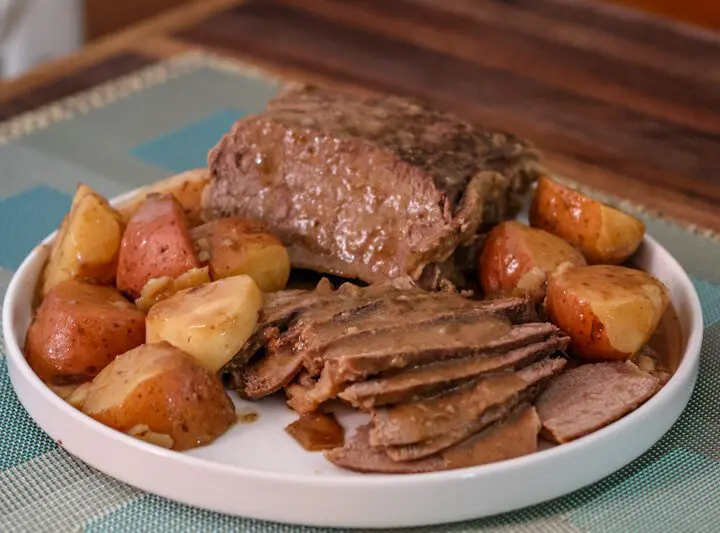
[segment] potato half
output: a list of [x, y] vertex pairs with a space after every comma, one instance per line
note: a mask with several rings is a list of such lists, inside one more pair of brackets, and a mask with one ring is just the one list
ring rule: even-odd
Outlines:
[[154, 183], [137, 191], [135, 195], [117, 209], [126, 224], [130, 219], [141, 207], [151, 194], [171, 194], [179, 203], [185, 212], [190, 226], [201, 225], [203, 221], [201, 216], [202, 208], [201, 202], [203, 191], [209, 180], [209, 169], [195, 169], [172, 176]]
[[577, 355], [587, 360], [627, 360], [640, 350], [655, 330], [669, 302], [669, 291], [660, 281], [645, 272], [620, 266], [598, 265], [571, 269], [551, 275], [548, 281], [546, 307], [550, 320], [571, 337], [570, 349]]
[[58, 234], [53, 243], [48, 261], [43, 274], [41, 294], [45, 295], [60, 282], [73, 279], [92, 281], [102, 284], [112, 284], [115, 278], [121, 239], [123, 232], [123, 224], [119, 214], [112, 208], [104, 198], [85, 185], [80, 183], [73, 200], [70, 211], [61, 224]]
[[118, 357], [99, 374], [91, 383], [80, 388], [67, 400], [85, 413], [103, 424], [155, 444], [179, 450], [205, 445], [224, 433], [235, 421], [234, 407], [217, 376], [185, 353], [167, 343], [142, 345]]
[[543, 176], [538, 180], [529, 215], [531, 225], [554, 234], [580, 249], [590, 264], [621, 264], [635, 252], [642, 241], [645, 229], [642, 221], [623, 212], [603, 204]]
[[243, 274], [248, 275], [253, 278], [263, 292], [273, 292], [285, 288], [290, 274], [290, 262], [288, 253], [280, 240], [273, 235], [265, 232], [261, 226], [250, 220], [232, 217], [215, 220], [192, 229], [191, 234], [196, 247], [196, 252], [201, 261], [208, 261], [212, 278], [217, 279]]
[[166, 341], [188, 353], [212, 371], [217, 371], [239, 351], [254, 331], [263, 302], [263, 294], [250, 276], [241, 275], [220, 280], [182, 291], [154, 305], [148, 313], [146, 321], [146, 339], [148, 343]]
[[478, 263], [479, 280], [486, 295], [528, 295], [536, 299], [544, 298], [547, 275], [561, 268], [585, 266], [586, 262], [582, 254], [575, 248], [563, 240], [545, 231], [530, 227], [515, 221], [507, 221], [493, 228], [485, 241]]

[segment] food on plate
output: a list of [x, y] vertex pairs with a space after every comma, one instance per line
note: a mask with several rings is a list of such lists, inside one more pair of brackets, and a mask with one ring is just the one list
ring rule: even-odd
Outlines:
[[[89, 188], [80, 186], [53, 248], [39, 288], [45, 296], [27, 333], [26, 356], [34, 371], [66, 402], [106, 425], [160, 447], [180, 450], [210, 443], [235, 423], [257, 420], [258, 411], [245, 408], [236, 414], [225, 387], [250, 402], [280, 393], [300, 418], [284, 429], [307, 450], [324, 450], [328, 462], [358, 472], [399, 473], [431, 472], [490, 463], [538, 451], [540, 434], [558, 444], [579, 438], [622, 417], [650, 398], [675, 370], [681, 353], [681, 332], [668, 333], [673, 316], [667, 287], [647, 273], [619, 266], [637, 250], [645, 230], [640, 221], [542, 176], [532, 203], [529, 226], [511, 220], [541, 169], [535, 149], [512, 135], [484, 130], [453, 115], [403, 98], [355, 96], [308, 86], [291, 86], [271, 102], [266, 112], [239, 120], [210, 153], [209, 168], [182, 173], [141, 189], [116, 211]], [[355, 422], [364, 419], [346, 442], [343, 421]], [[320, 278], [324, 272], [360, 282]]]
[[144, 344], [119, 356], [109, 365], [86, 387], [78, 393], [80, 398], [71, 399], [79, 409], [99, 422], [138, 438], [173, 449], [182, 450], [207, 444], [223, 434], [235, 421], [234, 406], [216, 375], [181, 350], [164, 342], [154, 344]]
[[[570, 341], [554, 325], [537, 321], [532, 302], [521, 297], [484, 301], [470, 300], [456, 293], [429, 293], [397, 281], [362, 288], [347, 283], [334, 292], [322, 286], [316, 291], [282, 291], [269, 296], [261, 315], [254, 341], [245, 345], [255, 352], [238, 354], [247, 364], [223, 368], [227, 383], [238, 387], [241, 396], [257, 399], [285, 387], [292, 408], [304, 415], [315, 413], [330, 400], [338, 398], [371, 413], [369, 442], [400, 470], [414, 468], [406, 463], [428, 458], [439, 461], [439, 454], [458, 455], [448, 449], [491, 428], [504, 426], [520, 406], [533, 401], [549, 379], [563, 369], [566, 359], [555, 357]], [[478, 451], [475, 460], [482, 462], [490, 459]], [[535, 423], [535, 438], [540, 425]]]
[[305, 449], [309, 451], [317, 451], [337, 448], [344, 445], [344, 428], [340, 425], [332, 414], [316, 413], [304, 414], [297, 420], [286, 427], [286, 431]]
[[146, 337], [148, 343], [166, 341], [189, 354], [213, 372], [218, 370], [230, 360], [245, 344], [255, 329], [263, 300], [263, 295], [251, 277], [243, 275], [223, 279], [181, 291], [153, 306], [148, 313], [146, 323]]
[[177, 200], [182, 207], [187, 217], [190, 226], [196, 226], [204, 222], [201, 215], [202, 209], [202, 197], [203, 191], [209, 179], [209, 173], [207, 169], [194, 169], [169, 177], [137, 190], [135, 195], [117, 208], [126, 224], [142, 206], [149, 196], [156, 194], [170, 194]]
[[49, 258], [44, 270], [41, 288], [41, 292], [43, 296], [59, 283], [69, 279], [91, 281], [101, 284], [111, 284], [115, 278], [121, 239], [123, 232], [123, 224], [119, 215], [104, 198], [85, 185], [80, 183], [74, 196], [70, 211], [63, 221], [52, 245]]
[[550, 321], [562, 329], [571, 338], [570, 349], [576, 355], [589, 360], [599, 360], [628, 359], [641, 349], [655, 330], [670, 300], [668, 289], [654, 277], [642, 271], [619, 266], [595, 265], [565, 270], [550, 276], [547, 289], [546, 308]]
[[260, 221], [286, 244], [293, 266], [375, 283], [408, 275], [428, 288], [460, 281], [453, 268], [453, 252], [476, 245], [482, 225], [491, 225], [513, 216], [521, 206], [523, 197], [536, 175], [538, 153], [528, 144], [513, 136], [476, 127], [450, 113], [435, 110], [422, 103], [396, 97], [365, 97], [305, 86], [290, 87], [270, 103], [266, 112], [240, 119], [209, 154], [210, 180], [203, 195], [204, 217], [209, 220], [233, 215]]
[[538, 300], [543, 298], [548, 275], [562, 268], [587, 265], [583, 255], [575, 248], [563, 240], [545, 231], [529, 227], [516, 221], [508, 221], [500, 224], [491, 230], [486, 239], [478, 260], [478, 274], [481, 287], [487, 296], [506, 295], [526, 295]]
[[641, 220], [586, 196], [549, 178], [542, 176], [538, 181], [531, 205], [529, 218], [532, 226], [540, 228], [560, 237], [581, 250], [590, 264], [622, 264], [636, 251], [643, 239], [645, 228]]
[[187, 271], [175, 278], [165, 276], [148, 280], [141, 292], [140, 297], [135, 300], [135, 305], [140, 309], [146, 312], [155, 304], [175, 294], [180, 291], [201, 285], [211, 281], [208, 267], [194, 268]]
[[25, 348], [25, 355], [30, 366], [42, 380], [58, 385], [76, 384], [93, 378], [118, 355], [143, 343], [145, 339], [145, 314], [136, 308], [114, 289], [69, 279], [60, 283], [51, 289], [38, 308], [27, 333]]
[[285, 288], [290, 274], [290, 260], [286, 249], [278, 238], [266, 232], [257, 223], [244, 219], [231, 217], [212, 221], [192, 229], [191, 234], [195, 244], [198, 258], [209, 265], [211, 275], [214, 280], [237, 275], [246, 274], [253, 278], [263, 292], [273, 292]]
[[403, 474], [439, 471], [480, 465], [509, 459], [529, 454], [537, 451], [540, 422], [534, 407], [522, 406], [513, 412], [504, 422], [495, 424], [464, 441], [425, 458], [413, 461], [394, 461], [380, 448], [372, 446], [369, 441], [370, 428], [366, 426], [359, 427], [348, 444], [344, 447], [325, 452], [325, 457], [334, 464], [340, 467], [361, 472], [369, 472]]
[[635, 409], [651, 397], [659, 387], [658, 379], [641, 370], [631, 362], [614, 361], [583, 365], [566, 372], [552, 381], [536, 402], [536, 407], [543, 425], [542, 435], [555, 443], [565, 443], [590, 433], [607, 425]]
[[175, 278], [193, 268], [201, 267], [190, 236], [187, 218], [180, 203], [171, 195], [151, 195], [130, 219], [122, 238], [117, 269], [117, 288], [134, 298], [139, 297], [147, 282], [153, 278], [168, 277]]

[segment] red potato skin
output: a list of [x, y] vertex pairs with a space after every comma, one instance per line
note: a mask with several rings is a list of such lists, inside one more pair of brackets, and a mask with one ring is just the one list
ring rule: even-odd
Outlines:
[[[168, 362], [163, 373], [138, 385], [123, 399], [122, 403], [104, 411], [88, 413], [94, 419], [112, 428], [126, 432], [139, 423], [145, 424], [154, 432], [169, 435], [173, 440], [173, 450], [184, 450], [208, 444], [224, 433], [236, 421], [235, 408], [218, 377], [182, 351], [164, 343], [168, 348], [177, 352], [176, 356]], [[192, 404], [203, 404], [203, 409], [192, 408]]]
[[71, 280], [62, 282], [51, 289], [37, 310], [35, 317], [28, 330], [25, 346], [25, 353], [28, 364], [44, 382], [60, 385], [79, 383], [91, 380], [118, 355], [138, 346], [145, 341], [145, 314], [127, 301], [114, 289]]
[[[541, 231], [534, 228], [528, 228], [515, 221], [509, 221], [498, 225], [491, 230], [486, 239], [481, 253], [478, 257], [478, 278], [486, 295], [511, 295], [515, 293], [517, 286], [522, 279], [533, 267], [538, 266], [532, 252], [527, 245], [527, 240], [535, 238], [533, 234]], [[565, 262], [573, 266], [585, 266], [586, 262], [581, 253], [563, 242], [561, 243], [568, 249], [557, 252], [556, 262], [560, 263]], [[545, 239], [557, 239], [551, 235], [546, 235]]]
[[194, 246], [190, 235], [187, 217], [180, 203], [170, 194], [163, 195], [151, 195], [143, 205], [131, 218], [123, 235], [119, 254], [117, 276], [117, 289], [135, 298], [139, 297], [144, 286], [151, 279], [165, 276], [176, 278], [190, 269], [201, 266], [194, 250]]

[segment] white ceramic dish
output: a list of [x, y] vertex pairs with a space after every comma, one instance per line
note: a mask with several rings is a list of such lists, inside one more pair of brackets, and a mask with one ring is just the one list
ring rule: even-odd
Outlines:
[[[647, 236], [637, 256], [638, 265], [667, 283], [684, 332], [684, 356], [676, 373], [662, 390], [639, 409], [610, 426], [574, 442], [516, 459], [489, 465], [437, 473], [399, 476], [356, 474], [339, 469], [326, 462], [321, 454], [305, 452], [282, 429], [295, 417], [278, 398], [251, 404], [235, 398], [238, 409], [251, 409], [260, 415], [253, 424], [238, 425], [208, 447], [181, 453], [152, 446], [101, 425], [65, 403], [41, 382], [25, 361], [21, 349], [31, 317], [31, 297], [48, 251], [46, 246], [38, 246], [19, 267], [7, 291], [3, 312], [3, 324], [10, 377], [19, 399], [40, 427], [72, 454], [105, 473], [144, 490], [192, 505], [231, 514], [296, 524], [343, 527], [406, 527], [464, 520], [513, 510], [561, 496], [609, 475], [642, 454], [669, 429], [687, 404], [697, 375], [703, 325], [700, 304], [689, 277], [667, 251]], [[340, 418], [347, 427], [358, 423], [358, 414]], [[120, 204], [129, 194], [114, 201]]]

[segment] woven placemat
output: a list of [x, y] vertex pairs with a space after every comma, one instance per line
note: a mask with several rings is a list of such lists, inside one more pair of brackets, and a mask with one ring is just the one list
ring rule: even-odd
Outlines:
[[[262, 110], [277, 88], [276, 82], [254, 69], [227, 59], [189, 53], [0, 124], [0, 291], [3, 295], [13, 272], [36, 243], [56, 227], [69, 206], [77, 181], [83, 181], [110, 197], [165, 176], [205, 165], [207, 151], [238, 117]], [[639, 459], [608, 478], [568, 496], [516, 512], [458, 524], [416, 529], [420, 531], [466, 532], [485, 531], [524, 532], [571, 532], [720, 531], [720, 312], [720, 245], [715, 236], [696, 228], [679, 226], [637, 206], [625, 206], [639, 211], [647, 223], [649, 232], [671, 251], [691, 274], [702, 302], [706, 328], [698, 383], [687, 410], [664, 438]], [[9, 380], [4, 355], [0, 353], [0, 531], [268, 531], [272, 532], [321, 531], [223, 515], [197, 509], [139, 491], [102, 474], [67, 453], [34, 424], [18, 401]]]

